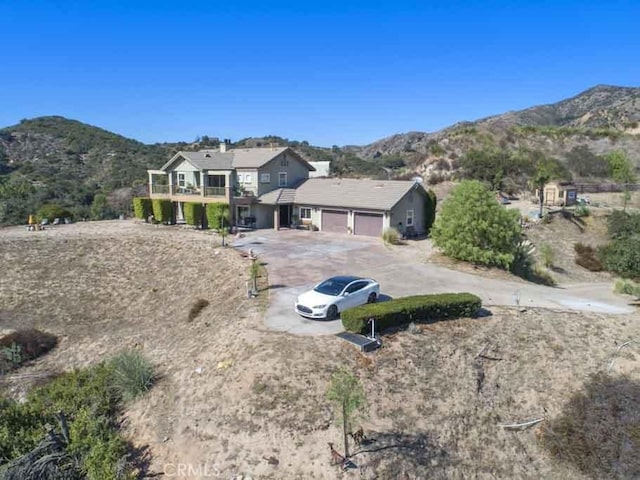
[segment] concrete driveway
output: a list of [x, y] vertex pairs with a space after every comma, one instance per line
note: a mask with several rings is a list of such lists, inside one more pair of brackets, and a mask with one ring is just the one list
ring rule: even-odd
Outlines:
[[381, 293], [392, 298], [427, 293], [468, 292], [478, 295], [485, 306], [498, 305], [515, 305], [517, 301], [524, 306], [586, 311], [613, 314], [632, 313], [633, 309], [611, 292], [612, 284], [580, 284], [555, 288], [513, 281], [494, 279], [452, 270], [425, 262], [418, 250], [407, 247], [385, 247], [380, 239], [295, 230], [274, 231], [258, 229], [232, 241], [234, 247], [246, 252], [252, 248], [269, 270], [270, 302], [266, 315], [266, 326], [276, 330], [305, 335], [334, 334], [343, 330], [340, 321], [308, 320], [294, 313], [294, 301], [297, 295], [329, 276], [348, 274], [374, 278], [381, 284]]

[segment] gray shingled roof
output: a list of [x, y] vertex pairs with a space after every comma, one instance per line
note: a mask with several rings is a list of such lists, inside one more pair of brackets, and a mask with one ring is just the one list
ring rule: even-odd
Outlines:
[[[288, 149], [288, 147], [280, 147], [276, 148], [265, 148], [233, 149], [223, 153], [217, 150], [203, 150], [195, 152], [181, 151], [163, 166], [161, 170], [167, 170], [175, 161], [179, 156], [185, 158], [197, 168], [203, 170], [228, 170], [236, 168], [259, 168], [261, 167]], [[301, 161], [307, 164], [308, 168], [312, 171], [315, 169], [300, 157]], [[295, 152], [291, 151], [294, 155], [298, 155]]]
[[274, 205], [295, 203], [296, 199], [296, 188], [278, 188], [278, 189], [268, 192], [260, 196], [258, 199], [260, 203]]
[[312, 205], [332, 207], [356, 208], [388, 211], [397, 203], [413, 188], [424, 188], [412, 181], [406, 181], [334, 178], [310, 178], [297, 188], [295, 198], [295, 203], [301, 205]]
[[179, 152], [160, 169], [167, 170], [180, 156], [188, 161], [195, 167], [201, 170], [232, 170], [233, 154], [229, 152], [223, 153], [211, 150], [196, 151], [198, 152], [182, 151]]

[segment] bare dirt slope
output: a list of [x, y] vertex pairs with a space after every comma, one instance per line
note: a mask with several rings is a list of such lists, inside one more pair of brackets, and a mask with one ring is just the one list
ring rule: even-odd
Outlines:
[[[16, 228], [0, 230], [0, 328], [35, 326], [62, 336], [57, 349], [3, 382], [4, 391], [19, 395], [27, 374], [67, 369], [94, 363], [123, 348], [140, 348], [157, 366], [161, 379], [150, 393], [127, 408], [126, 432], [137, 445], [149, 445], [152, 472], [174, 475], [178, 468], [191, 468], [183, 478], [293, 478], [552, 478], [573, 479], [586, 478], [572, 467], [551, 461], [538, 443], [535, 429], [509, 433], [497, 425], [556, 415], [573, 392], [581, 387], [591, 373], [607, 369], [618, 344], [638, 336], [638, 317], [495, 308], [490, 317], [452, 321], [422, 326], [418, 333], [400, 332], [385, 337], [384, 349], [366, 357], [333, 336], [299, 337], [265, 330], [262, 316], [268, 291], [252, 301], [244, 296], [249, 264], [235, 250], [216, 247], [212, 235], [175, 228], [158, 228], [126, 221], [79, 224], [35, 233]], [[340, 434], [324, 394], [331, 371], [346, 364], [361, 378], [369, 398], [369, 415], [361, 423], [372, 442], [355, 453], [353, 460], [360, 468], [343, 474], [331, 464], [326, 442], [340, 443]], [[619, 353], [611, 372], [640, 381], [640, 351], [633, 345]], [[211, 302], [193, 322], [187, 322], [188, 310], [199, 297]], [[482, 350], [499, 360], [480, 359], [477, 354]]]

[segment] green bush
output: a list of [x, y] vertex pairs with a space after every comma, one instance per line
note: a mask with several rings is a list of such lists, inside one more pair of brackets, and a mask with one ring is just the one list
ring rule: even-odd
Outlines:
[[203, 220], [204, 206], [200, 203], [192, 202], [188, 202], [184, 204], [184, 215], [185, 221], [187, 225], [198, 226], [202, 226]]
[[155, 375], [153, 365], [138, 351], [133, 350], [121, 352], [109, 362], [112, 369], [112, 386], [120, 397], [126, 401], [130, 401], [147, 392], [151, 387], [155, 380]]
[[430, 189], [427, 192], [427, 197], [425, 201], [424, 209], [425, 221], [425, 230], [426, 236], [430, 234], [432, 227], [435, 221], [436, 216], [437, 198], [435, 192]]
[[578, 205], [574, 210], [573, 214], [577, 217], [585, 217], [589, 216], [591, 212], [589, 208], [583, 205]]
[[[128, 448], [126, 441], [120, 436], [117, 429], [121, 398], [149, 387], [149, 365], [141, 355], [135, 353], [133, 361], [124, 358], [129, 354], [125, 352], [108, 363], [102, 363], [87, 369], [67, 372], [46, 385], [35, 388], [28, 393], [26, 401], [21, 403], [0, 399], [0, 463], [14, 460], [7, 474], [11, 478], [26, 478], [22, 472], [35, 470], [34, 466], [38, 461], [44, 466], [52, 454], [78, 465], [83, 477], [93, 480], [112, 478], [132, 478], [130, 465], [124, 461]], [[63, 412], [69, 426], [69, 441], [59, 446], [55, 452], [47, 450], [46, 425], [57, 424], [57, 412]], [[78, 478], [71, 469], [67, 474], [57, 478]], [[127, 388], [121, 389], [120, 379], [124, 377]]]
[[382, 237], [385, 243], [393, 245], [397, 245], [401, 243], [400, 235], [397, 229], [392, 227], [388, 227], [383, 232]]
[[117, 478], [118, 462], [127, 454], [127, 444], [113, 427], [112, 422], [109, 418], [103, 416], [95, 417], [89, 409], [83, 407], [74, 417], [69, 429], [70, 442], [68, 450], [70, 454], [82, 459], [82, 469], [89, 480], [100, 480], [108, 478]]
[[630, 236], [636, 234], [640, 234], [640, 213], [631, 214], [621, 210], [616, 210], [608, 217], [607, 222], [609, 236], [613, 239]]
[[615, 273], [624, 278], [640, 279], [640, 234], [621, 237], [612, 240], [610, 244], [600, 250], [600, 256], [604, 265], [607, 270]]
[[71, 212], [67, 209], [57, 204], [44, 204], [37, 212], [37, 217], [42, 220], [43, 219], [48, 219], [49, 221], [53, 221], [56, 218], [64, 219], [62, 218], [72, 217]]
[[229, 204], [220, 202], [216, 203], [210, 203], [206, 205], [206, 216], [209, 228], [212, 229], [218, 230], [222, 228], [230, 226], [230, 213]]
[[166, 199], [152, 199], [152, 209], [155, 221], [162, 223], [173, 223], [173, 204], [170, 200]]
[[521, 238], [521, 230], [518, 211], [505, 209], [497, 202], [493, 193], [484, 185], [478, 181], [465, 180], [458, 185], [444, 202], [430, 234], [434, 243], [448, 257], [479, 264], [509, 269], [514, 261]]
[[146, 222], [149, 217], [153, 213], [152, 202], [151, 198], [143, 197], [134, 197], [133, 200], [133, 205], [134, 213], [135, 217]]
[[347, 331], [364, 333], [368, 330], [367, 321], [371, 318], [376, 319], [376, 326], [381, 330], [394, 326], [404, 325], [413, 322], [429, 322], [448, 319], [473, 316], [481, 307], [481, 302], [480, 298], [469, 293], [448, 293], [444, 294], [422, 295], [399, 298], [384, 302], [360, 306], [341, 313], [342, 324]]
[[632, 295], [635, 296], [640, 297], [640, 284], [630, 280], [626, 279], [617, 279], [614, 288], [614, 292], [620, 294]]
[[579, 242], [574, 245], [574, 250], [576, 254], [575, 263], [591, 271], [596, 272], [604, 270], [604, 267], [594, 248]]

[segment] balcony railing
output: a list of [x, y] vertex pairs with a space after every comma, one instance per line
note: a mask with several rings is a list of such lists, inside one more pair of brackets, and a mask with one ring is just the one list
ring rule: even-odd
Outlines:
[[225, 196], [226, 194], [226, 188], [224, 187], [206, 187], [205, 186], [204, 191], [205, 196]]
[[200, 189], [195, 187], [187, 187], [175, 186], [174, 184], [173, 189], [173, 194], [176, 195], [194, 195], [201, 196], [202, 194]]
[[168, 185], [151, 184], [151, 193], [154, 194], [163, 194], [168, 195], [170, 192], [170, 186]]
[[[163, 185], [155, 184], [150, 184], [151, 194], [166, 195], [171, 194], [177, 196], [202, 196], [202, 189], [200, 188]], [[227, 187], [204, 187], [204, 196], [209, 197], [222, 197], [226, 196]]]

